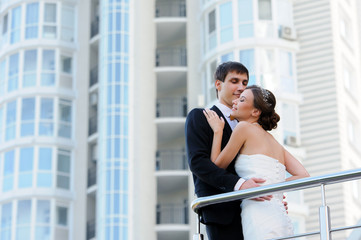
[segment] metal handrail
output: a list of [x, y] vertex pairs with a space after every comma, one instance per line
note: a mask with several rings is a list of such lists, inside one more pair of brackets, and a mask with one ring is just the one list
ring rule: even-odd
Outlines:
[[322, 184], [327, 185], [347, 181], [358, 179], [361, 179], [361, 168], [359, 169], [351, 170], [330, 174], [313, 177], [304, 178], [286, 182], [258, 187], [244, 190], [214, 195], [213, 196], [201, 197], [193, 201], [191, 205], [194, 212], [198, 212], [199, 208], [218, 203], [231, 201], [257, 197], [258, 196], [266, 195], [270, 193], [284, 192], [291, 191], [299, 190], [314, 187], [321, 186]]
[[[329, 174], [313, 177], [311, 177], [269, 185], [243, 190], [203, 197], [194, 200], [191, 205], [192, 208], [195, 213], [199, 213], [199, 209], [206, 206], [219, 203], [244, 199], [267, 195], [280, 192], [287, 192], [311, 188], [320, 186], [322, 191], [322, 205], [319, 212], [320, 218], [320, 231], [313, 232], [291, 236], [284, 238], [277, 238], [280, 239], [287, 239], [312, 235], [321, 234], [321, 239], [331, 239], [330, 232], [345, 230], [353, 228], [360, 228], [361, 225], [358, 225], [332, 229], [330, 228], [329, 209], [326, 205], [325, 196], [325, 191], [324, 186], [327, 185], [349, 181], [354, 180], [361, 179], [361, 168], [358, 169], [350, 170]], [[199, 238], [196, 239], [202, 239], [200, 232], [198, 231]], [[198, 221], [198, 229], [200, 224]]]

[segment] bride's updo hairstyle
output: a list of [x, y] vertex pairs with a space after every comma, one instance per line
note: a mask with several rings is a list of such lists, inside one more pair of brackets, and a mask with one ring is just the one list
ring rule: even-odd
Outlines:
[[262, 127], [264, 130], [268, 131], [277, 128], [277, 123], [280, 119], [280, 116], [275, 112], [276, 100], [276, 99], [272, 92], [268, 90], [255, 85], [252, 85], [245, 88], [248, 89], [252, 90], [254, 97], [254, 107], [260, 110], [261, 114], [258, 120], [258, 122]]

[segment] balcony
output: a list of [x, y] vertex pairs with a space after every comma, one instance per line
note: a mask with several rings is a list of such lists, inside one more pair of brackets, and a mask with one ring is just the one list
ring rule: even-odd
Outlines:
[[98, 67], [97, 65], [93, 67], [90, 72], [90, 83], [89, 87], [91, 87], [97, 83], [98, 83]]
[[99, 34], [99, 17], [96, 17], [91, 23], [91, 38], [92, 38], [97, 35]]
[[96, 234], [96, 222], [94, 218], [93, 220], [91, 220], [87, 221], [87, 234], [86, 239], [89, 240], [95, 238]]
[[156, 223], [159, 224], [188, 224], [189, 222], [189, 213], [188, 202], [185, 200], [184, 204], [157, 204], [156, 215]]
[[168, 97], [166, 98], [159, 98], [157, 99], [156, 108], [156, 115], [158, 118], [161, 117], [185, 117], [187, 113], [187, 98], [185, 97]]
[[186, 67], [187, 65], [187, 52], [185, 47], [179, 47], [177, 48], [173, 48], [157, 49], [156, 54], [156, 66], [159, 67], [176, 67], [174, 66], [181, 67]]
[[187, 160], [185, 151], [184, 149], [182, 150], [158, 150], [156, 154], [156, 171], [173, 170], [186, 170], [188, 165], [187, 164]]
[[89, 120], [89, 136], [90, 136], [95, 133], [97, 132], [97, 127], [98, 123], [97, 116], [92, 116], [94, 117], [90, 117]]
[[88, 187], [90, 187], [96, 184], [97, 177], [96, 172], [96, 167], [92, 168], [89, 168], [88, 171]]
[[186, 5], [185, 1], [157, 1], [156, 6], [156, 12], [155, 14], [157, 18], [162, 17], [186, 17]]

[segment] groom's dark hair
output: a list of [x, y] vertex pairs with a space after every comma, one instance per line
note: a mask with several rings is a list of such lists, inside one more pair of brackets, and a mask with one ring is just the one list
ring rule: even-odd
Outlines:
[[218, 66], [214, 74], [214, 81], [219, 80], [223, 82], [224, 82], [225, 78], [229, 72], [235, 72], [238, 74], [246, 74], [247, 76], [247, 78], [249, 78], [249, 74], [248, 70], [242, 63], [234, 61], [229, 61], [223, 63]]

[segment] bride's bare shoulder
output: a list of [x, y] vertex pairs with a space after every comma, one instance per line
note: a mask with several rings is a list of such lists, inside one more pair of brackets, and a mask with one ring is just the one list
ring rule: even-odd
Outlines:
[[251, 123], [244, 121], [240, 121], [237, 125], [235, 129], [234, 130], [234, 131], [238, 131], [247, 132], [253, 127], [255, 126]]

